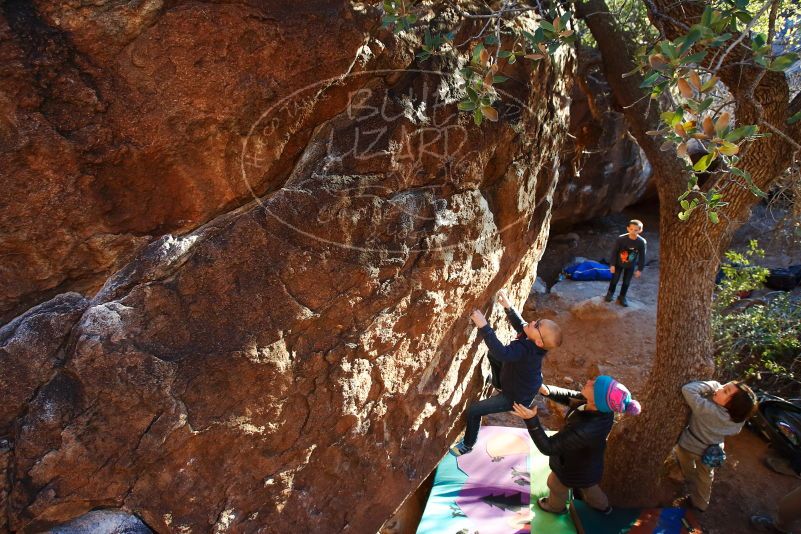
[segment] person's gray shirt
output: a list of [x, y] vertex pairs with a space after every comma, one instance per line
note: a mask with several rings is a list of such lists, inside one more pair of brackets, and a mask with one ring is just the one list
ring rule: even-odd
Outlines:
[[726, 409], [715, 403], [711, 398], [716, 389], [720, 388], [721, 384], [715, 381], [695, 381], [682, 386], [682, 393], [692, 412], [688, 426], [681, 435], [678, 443], [683, 449], [702, 456], [708, 446], [714, 444], [722, 445], [725, 437], [738, 434], [745, 423], [736, 423], [732, 421]]

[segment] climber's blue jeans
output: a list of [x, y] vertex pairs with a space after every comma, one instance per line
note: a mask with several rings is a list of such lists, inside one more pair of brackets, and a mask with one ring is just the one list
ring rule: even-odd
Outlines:
[[[511, 411], [513, 406], [513, 401], [509, 399], [502, 393], [480, 401], [470, 406], [467, 412], [467, 428], [465, 432], [464, 441], [465, 445], [472, 447], [476, 444], [482, 416], [509, 411]], [[528, 407], [533, 400], [533, 398], [527, 402], [521, 403]]]

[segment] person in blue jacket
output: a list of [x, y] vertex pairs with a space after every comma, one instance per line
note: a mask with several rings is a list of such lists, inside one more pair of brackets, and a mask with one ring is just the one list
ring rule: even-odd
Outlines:
[[473, 404], [467, 410], [467, 425], [464, 438], [450, 449], [451, 454], [459, 456], [470, 452], [477, 441], [482, 416], [509, 411], [515, 402], [528, 406], [532, 403], [542, 383], [542, 361], [549, 349], [560, 346], [562, 342], [562, 331], [556, 323], [547, 319], [541, 319], [526, 323], [510, 303], [505, 292], [501, 291], [498, 296], [498, 301], [505, 310], [507, 318], [519, 336], [506, 346], [500, 342], [481, 311], [477, 310], [472, 311], [471, 317], [486, 345], [493, 374], [493, 384], [501, 393]]

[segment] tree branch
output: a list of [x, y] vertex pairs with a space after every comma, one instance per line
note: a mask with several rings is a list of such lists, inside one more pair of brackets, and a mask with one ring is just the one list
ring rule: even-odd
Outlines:
[[643, 92], [640, 86], [643, 78], [638, 74], [623, 76], [635, 68], [633, 45], [616, 26], [604, 0], [587, 0], [576, 5], [576, 15], [584, 19], [598, 45], [602, 58], [603, 71], [610, 86], [615, 99], [626, 118], [630, 131], [647, 156], [654, 169], [654, 179], [661, 196], [676, 198], [685, 187], [689, 177], [682, 163], [675, 155], [675, 151], [666, 152], [660, 151], [660, 140], [646, 133], [650, 130], [656, 129], [659, 123], [659, 115], [656, 106], [652, 106], [649, 98], [643, 98]]
[[758, 20], [773, 3], [774, 2], [767, 2], [761, 9], [756, 16], [751, 19], [738, 37], [728, 46], [719, 59], [713, 71], [717, 72], [721, 67], [725, 59], [732, 50], [749, 34], [751, 29], [758, 21]]

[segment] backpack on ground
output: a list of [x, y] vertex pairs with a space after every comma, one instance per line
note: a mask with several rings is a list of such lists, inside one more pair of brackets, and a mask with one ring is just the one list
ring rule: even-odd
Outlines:
[[612, 276], [609, 265], [598, 262], [588, 260], [570, 266], [565, 268], [564, 271], [567, 277], [575, 281], [611, 280]]
[[770, 273], [765, 283], [768, 288], [776, 290], [789, 291], [795, 288], [798, 283], [795, 273], [789, 269], [781, 268], [774, 269], [770, 269]]

